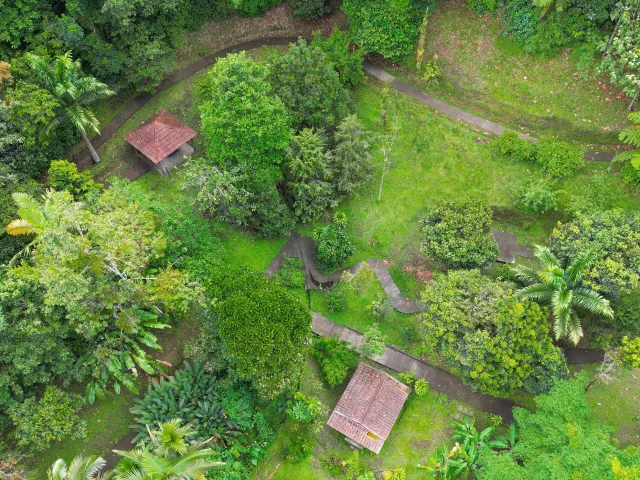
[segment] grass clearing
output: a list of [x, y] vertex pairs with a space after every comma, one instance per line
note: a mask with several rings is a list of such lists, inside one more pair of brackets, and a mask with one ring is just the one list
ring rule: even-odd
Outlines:
[[579, 67], [579, 54], [568, 49], [552, 58], [525, 53], [518, 41], [502, 35], [504, 27], [501, 18], [486, 14], [475, 14], [462, 0], [446, 0], [439, 3], [430, 16], [424, 60], [428, 61], [437, 53], [442, 76], [439, 85], [429, 85], [415, 73], [415, 58], [409, 58], [406, 69], [393, 69], [398, 76], [445, 101], [521, 131], [541, 135], [549, 135], [586, 144], [618, 145], [618, 133], [628, 122], [625, 98], [607, 84], [596, 77], [593, 68]]

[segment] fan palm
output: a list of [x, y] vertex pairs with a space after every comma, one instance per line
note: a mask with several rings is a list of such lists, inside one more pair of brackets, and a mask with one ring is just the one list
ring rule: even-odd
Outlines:
[[69, 467], [63, 459], [56, 460], [48, 472], [48, 480], [88, 480], [92, 479], [99, 480], [107, 480], [111, 476], [110, 472], [103, 476], [99, 473], [104, 467], [106, 463], [101, 457], [88, 457], [76, 456]]
[[554, 321], [554, 332], [556, 340], [567, 337], [576, 345], [583, 335], [581, 324], [575, 309], [581, 308], [593, 313], [613, 318], [613, 312], [608, 301], [596, 292], [584, 286], [582, 282], [584, 272], [592, 267], [595, 261], [593, 250], [576, 254], [572, 259], [558, 260], [548, 248], [535, 245], [534, 255], [540, 263], [541, 269], [537, 271], [520, 264], [513, 268], [517, 279], [529, 285], [515, 292], [517, 297], [550, 305]]
[[91, 110], [86, 107], [96, 101], [116, 94], [107, 85], [90, 76], [83, 76], [80, 63], [72, 59], [71, 52], [66, 52], [55, 59], [53, 65], [49, 65], [45, 60], [28, 52], [25, 57], [36, 75], [43, 85], [57, 100], [60, 106], [55, 117], [44, 129], [43, 134], [48, 135], [52, 129], [67, 119], [71, 121], [79, 131], [89, 150], [94, 163], [98, 163], [100, 159], [87, 136], [88, 132], [93, 131], [99, 134], [99, 122]]
[[148, 444], [130, 451], [113, 451], [126, 460], [117, 467], [114, 473], [115, 480], [189, 480], [204, 479], [207, 471], [212, 468], [223, 465], [223, 463], [209, 460], [216, 452], [206, 446], [212, 439], [202, 442], [189, 442], [188, 437], [193, 436], [194, 432], [189, 426], [181, 426], [181, 420], [176, 419], [159, 425], [158, 431], [153, 431], [147, 426], [150, 439]]

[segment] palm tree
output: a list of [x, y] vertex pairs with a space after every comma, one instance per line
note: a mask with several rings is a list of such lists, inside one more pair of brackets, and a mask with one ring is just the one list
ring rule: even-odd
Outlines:
[[188, 437], [193, 436], [195, 432], [188, 426], [181, 426], [181, 420], [175, 419], [159, 425], [159, 430], [153, 431], [147, 426], [150, 438], [149, 443], [131, 451], [113, 451], [125, 459], [114, 471], [114, 480], [189, 480], [204, 479], [206, 472], [210, 469], [225, 464], [207, 459], [216, 453], [206, 446], [212, 439], [202, 442], [189, 442]]
[[92, 479], [99, 480], [107, 480], [112, 475], [108, 472], [104, 477], [98, 473], [104, 468], [106, 462], [100, 457], [88, 457], [76, 456], [69, 467], [63, 459], [57, 459], [48, 472], [48, 480], [88, 480]]
[[613, 314], [609, 301], [605, 299], [598, 293], [584, 286], [582, 282], [584, 272], [593, 266], [595, 259], [593, 250], [576, 254], [572, 259], [558, 260], [547, 247], [543, 247], [536, 245], [534, 249], [534, 255], [539, 261], [541, 269], [537, 271], [519, 264], [513, 269], [517, 279], [528, 285], [515, 293], [521, 299], [527, 299], [550, 305], [554, 321], [554, 331], [556, 340], [567, 337], [576, 345], [583, 335], [580, 321], [575, 311], [576, 308], [581, 308], [593, 313], [611, 318]]
[[69, 119], [79, 131], [89, 150], [94, 162], [98, 163], [100, 159], [87, 136], [87, 132], [92, 131], [99, 133], [99, 122], [93, 112], [86, 107], [95, 101], [111, 96], [115, 94], [107, 85], [90, 76], [83, 76], [79, 60], [73, 61], [71, 52], [67, 52], [57, 57], [52, 66], [36, 55], [27, 52], [25, 56], [32, 69], [43, 85], [57, 100], [60, 105], [57, 114], [45, 128], [43, 133], [46, 137], [54, 128], [65, 120]]
[[[10, 235], [14, 236], [35, 234], [35, 238], [21, 251], [14, 256], [8, 264], [13, 265], [18, 258], [23, 255], [29, 254], [31, 250], [38, 242], [42, 233], [48, 228], [52, 226], [55, 221], [57, 209], [56, 204], [56, 198], [69, 194], [64, 192], [60, 193], [49, 189], [42, 197], [44, 202], [39, 202], [31, 196], [25, 193], [19, 192], [12, 193], [12, 197], [18, 208], [18, 214], [21, 218], [11, 221], [6, 227], [6, 232]], [[72, 202], [62, 213], [69, 221], [74, 222], [83, 204], [76, 202]]]

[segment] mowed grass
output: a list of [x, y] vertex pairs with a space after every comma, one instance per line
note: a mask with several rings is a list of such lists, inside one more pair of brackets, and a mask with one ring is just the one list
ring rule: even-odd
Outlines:
[[[408, 479], [424, 479], [425, 472], [417, 468], [417, 464], [424, 464], [428, 458], [451, 434], [451, 421], [459, 403], [451, 401], [445, 397], [430, 390], [425, 396], [411, 395], [408, 400], [380, 454], [376, 455], [367, 451], [360, 452], [360, 465], [379, 472], [402, 467], [406, 469]], [[281, 428], [274, 443], [269, 450], [266, 461], [260, 465], [253, 477], [257, 480], [289, 480], [293, 479], [308, 480], [341, 479], [346, 478], [344, 473], [329, 464], [339, 460], [349, 460], [353, 453], [341, 434], [325, 425], [321, 431], [314, 435], [314, 451], [304, 460], [297, 462], [290, 456], [290, 446], [297, 441], [298, 434], [292, 421], [287, 420]], [[323, 384], [315, 361], [308, 359], [300, 389], [306, 393], [316, 395], [328, 409], [327, 418], [337, 403], [347, 384], [330, 389]]]
[[[417, 265], [427, 262], [419, 252], [421, 237], [419, 222], [429, 207], [443, 200], [455, 201], [466, 200], [476, 201], [496, 208], [501, 214], [494, 217], [494, 228], [510, 231], [518, 235], [523, 244], [546, 243], [550, 231], [564, 216], [556, 212], [543, 216], [524, 215], [515, 210], [512, 191], [516, 182], [544, 176], [536, 165], [509, 161], [493, 153], [490, 144], [491, 137], [433, 111], [416, 101], [391, 89], [389, 115], [399, 128], [391, 155], [391, 165], [385, 174], [381, 200], [377, 200], [382, 170], [382, 157], [379, 140], [374, 148], [374, 161], [377, 165], [374, 181], [358, 194], [337, 207], [348, 215], [349, 233], [358, 250], [351, 260], [361, 260], [371, 257], [390, 259], [397, 265]], [[572, 177], [558, 183], [560, 206], [566, 206], [572, 196], [587, 195], [602, 187], [593, 182], [596, 176], [604, 178], [605, 188], [620, 192], [619, 197], [612, 200], [607, 208], [637, 209], [640, 205], [639, 193], [624, 186], [614, 168], [609, 172], [609, 165], [596, 162], [585, 162], [584, 166]], [[355, 91], [357, 114], [378, 140], [382, 131], [380, 116], [382, 94], [380, 86], [372, 81], [368, 81]]]
[[500, 16], [475, 14], [462, 0], [446, 0], [438, 3], [429, 19], [425, 56], [425, 63], [437, 54], [442, 76], [439, 85], [428, 85], [420, 76], [412, 74], [416, 69], [415, 58], [410, 58], [404, 71], [397, 69], [396, 73], [437, 97], [456, 105], [519, 130], [539, 135], [550, 135], [587, 144], [618, 144], [618, 133], [627, 123], [626, 99], [603, 80], [596, 77], [593, 67], [579, 68], [577, 52], [567, 49], [552, 57], [527, 54], [516, 40], [503, 35], [504, 26]]
[[[615, 438], [619, 441], [622, 448], [632, 445], [640, 445], [640, 419], [638, 418], [640, 406], [640, 369], [632, 370], [618, 370], [610, 381], [597, 381], [587, 392], [587, 400], [592, 412], [602, 422], [613, 427]], [[596, 373], [598, 366], [589, 366], [579, 367], [572, 367], [572, 371], [586, 371], [590, 379]]]

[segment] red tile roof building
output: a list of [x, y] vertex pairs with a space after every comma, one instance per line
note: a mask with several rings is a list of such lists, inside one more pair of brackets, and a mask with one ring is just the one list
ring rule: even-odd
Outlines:
[[379, 453], [399, 415], [410, 392], [409, 387], [383, 372], [361, 363], [351, 379], [347, 387], [328, 421], [328, 425], [345, 435], [350, 440], [374, 452]]
[[158, 113], [149, 119], [139, 127], [127, 134], [125, 138], [131, 145], [156, 165], [187, 142], [197, 135], [195, 131], [182, 123], [176, 117], [162, 108]]

